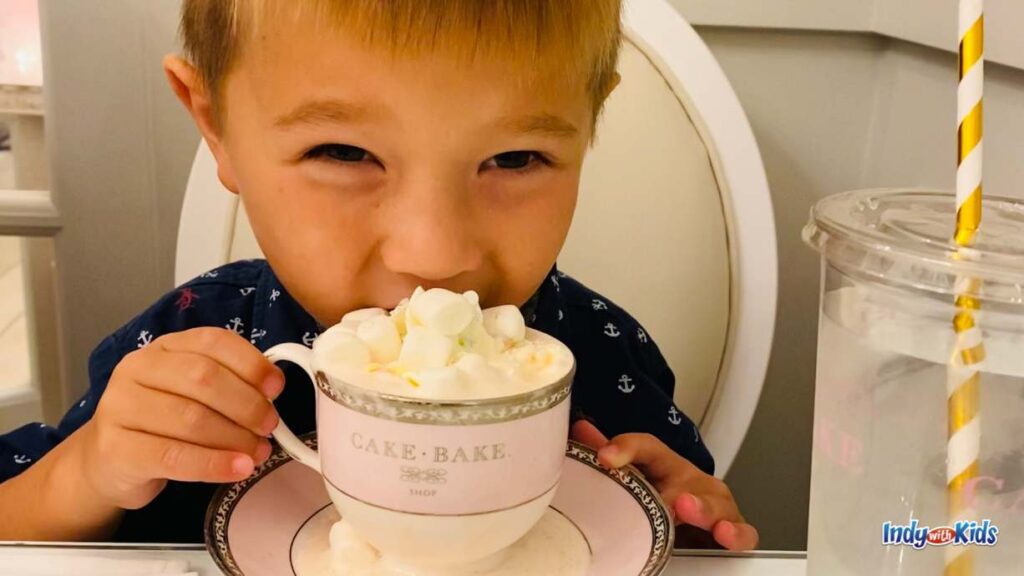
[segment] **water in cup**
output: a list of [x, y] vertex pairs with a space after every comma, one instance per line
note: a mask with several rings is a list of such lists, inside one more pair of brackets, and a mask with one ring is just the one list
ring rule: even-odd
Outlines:
[[[816, 208], [805, 235], [823, 254], [808, 547], [808, 575], [942, 575], [951, 557], [968, 553], [971, 576], [1019, 573], [1024, 557], [1019, 541], [1024, 532], [1024, 300], [1020, 298], [1024, 263], [1024, 204], [994, 199], [986, 216], [988, 236], [980, 238], [974, 260], [963, 265], [948, 258], [948, 234], [952, 227], [953, 199], [943, 194], [864, 191], [828, 199]], [[980, 453], [977, 470], [959, 495], [967, 505], [958, 522], [948, 512], [947, 463], [949, 453], [947, 379], [956, 343], [952, 322], [956, 292], [966, 277], [974, 278], [980, 307], [973, 311], [987, 355], [979, 367]]]

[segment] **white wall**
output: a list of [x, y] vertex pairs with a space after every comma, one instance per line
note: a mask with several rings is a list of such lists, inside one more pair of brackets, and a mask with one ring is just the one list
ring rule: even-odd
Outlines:
[[869, 79], [877, 75], [878, 55], [884, 42], [871, 36], [776, 32], [705, 28], [700, 31], [727, 73], [751, 121], [764, 159], [773, 196], [781, 267], [778, 314], [773, 352], [760, 404], [746, 440], [727, 479], [748, 519], [760, 528], [765, 548], [800, 549], [805, 546], [816, 342], [818, 269], [816, 254], [802, 244], [799, 234], [813, 202], [830, 193], [863, 186], [863, 155], [869, 141], [874, 88]]
[[[891, 40], [879, 57], [879, 74], [870, 147], [865, 151], [864, 186], [919, 185], [951, 189], [955, 186], [956, 156], [955, 124], [956, 92], [955, 56], [942, 51]], [[986, 63], [985, 96], [985, 194], [1024, 198], [1024, 114], [1024, 69]]]
[[[953, 52], [957, 49], [957, 14], [960, 0], [669, 0], [693, 25], [704, 26], [829, 31], [844, 31], [874, 33]], [[1017, 0], [986, 0], [984, 4], [986, 19], [986, 58], [992, 61], [1024, 69], [1024, 36], [1019, 32], [1024, 19], [1024, 4]]]

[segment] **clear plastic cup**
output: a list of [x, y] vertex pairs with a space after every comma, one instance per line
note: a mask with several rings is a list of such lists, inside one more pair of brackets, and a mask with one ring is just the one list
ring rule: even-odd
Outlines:
[[[955, 212], [953, 194], [923, 191], [867, 190], [836, 195], [818, 202], [804, 231], [804, 240], [823, 254], [808, 545], [808, 575], [941, 575], [951, 548], [964, 547], [973, 557], [971, 576], [1019, 574], [1024, 570], [1024, 348], [1024, 201], [986, 197], [982, 226], [970, 251], [958, 253], [952, 240]], [[980, 366], [980, 452], [978, 474], [963, 490], [975, 520], [997, 538], [996, 543], [941, 543], [941, 527], [957, 528], [947, 509], [947, 368], [955, 347], [955, 297], [967, 287], [980, 305], [973, 318], [982, 331], [987, 356]], [[937, 541], [919, 548], [907, 543], [883, 541], [883, 526], [889, 522], [889, 537], [910, 534], [904, 528], [933, 531]], [[971, 536], [969, 524], [961, 534]]]

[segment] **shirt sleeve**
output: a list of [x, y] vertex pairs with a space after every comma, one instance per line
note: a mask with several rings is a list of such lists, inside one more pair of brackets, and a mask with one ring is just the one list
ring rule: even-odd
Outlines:
[[673, 397], [675, 385], [675, 375], [653, 341], [649, 340], [650, 347], [640, 357], [640, 364], [644, 372], [657, 389], [662, 400], [652, 402], [650, 418], [652, 433], [660, 438], [678, 453], [686, 458], [707, 474], [714, 474], [714, 460], [703, 440], [698, 426], [674, 404]]
[[83, 425], [91, 418], [117, 364], [130, 352], [144, 347], [161, 335], [199, 326], [228, 326], [236, 319], [239, 324], [251, 317], [253, 292], [258, 272], [257, 267], [234, 264], [205, 274], [201, 277], [165, 295], [148, 309], [102, 341], [90, 356], [88, 369], [89, 390], [75, 402], [55, 428], [39, 423], [28, 424], [0, 436], [0, 482], [20, 474]]
[[[21, 473], [80, 427], [92, 417], [102, 389], [92, 384], [85, 395], [73, 404], [56, 428], [40, 423], [31, 423], [0, 436], [0, 483]], [[104, 340], [91, 354], [89, 364], [90, 383], [101, 382], [105, 385], [121, 356], [117, 340], [113, 335]]]

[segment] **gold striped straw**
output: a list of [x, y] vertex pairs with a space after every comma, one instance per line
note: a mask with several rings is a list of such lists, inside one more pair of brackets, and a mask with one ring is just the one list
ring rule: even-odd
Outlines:
[[[979, 403], [980, 363], [984, 361], [985, 351], [980, 330], [975, 324], [974, 313], [980, 306], [975, 296], [979, 288], [976, 279], [962, 277], [957, 282], [956, 314], [952, 323], [956, 334], [956, 345], [947, 372], [948, 414], [947, 477], [948, 486], [947, 497], [950, 526], [959, 520], [971, 520], [975, 512], [963, 498], [965, 484], [978, 475], [980, 446], [980, 418]], [[957, 209], [954, 239], [958, 247], [958, 257], [962, 258], [969, 249], [979, 228], [982, 214], [982, 145], [983, 135], [984, 21], [982, 0], [961, 0], [959, 12], [959, 48], [958, 133]], [[966, 546], [946, 546], [945, 576], [971, 576], [974, 572], [973, 550]]]

